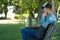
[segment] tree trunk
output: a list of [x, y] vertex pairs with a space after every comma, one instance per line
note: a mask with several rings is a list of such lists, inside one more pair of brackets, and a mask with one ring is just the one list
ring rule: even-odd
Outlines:
[[32, 25], [32, 18], [33, 17], [29, 16], [29, 27], [33, 26]]
[[5, 19], [7, 19], [7, 11], [5, 11]]
[[54, 14], [56, 17], [57, 19], [57, 12], [56, 14], [55, 9], [54, 0], [48, 0], [48, 2], [52, 4], [52, 10]]
[[32, 11], [29, 7], [29, 27], [33, 26], [32, 25], [32, 16], [31, 15]]
[[41, 8], [45, 2], [45, 0], [41, 0], [39, 1], [38, 12], [38, 16], [36, 20], [36, 26], [40, 26], [40, 19], [42, 15], [42, 8]]
[[5, 18], [7, 18], [7, 4], [4, 5], [4, 6]]

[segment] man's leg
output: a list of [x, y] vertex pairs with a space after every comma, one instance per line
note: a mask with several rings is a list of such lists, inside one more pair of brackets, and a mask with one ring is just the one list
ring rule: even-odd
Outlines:
[[37, 31], [37, 29], [25, 28], [26, 29], [22, 29], [21, 31], [22, 37], [23, 35], [23, 40], [29, 40], [30, 36], [34, 36]]
[[38, 39], [42, 39], [43, 38], [45, 34], [45, 30], [47, 30], [42, 26], [40, 26], [40, 27], [36, 33], [35, 32], [35, 37]]

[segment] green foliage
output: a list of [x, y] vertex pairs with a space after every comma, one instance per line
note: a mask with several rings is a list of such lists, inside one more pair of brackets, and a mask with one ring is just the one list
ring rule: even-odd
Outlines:
[[[35, 11], [38, 10], [39, 2], [39, 0], [0, 0], [0, 9], [5, 11], [6, 13], [7, 11], [7, 6], [9, 3], [15, 5], [16, 7], [15, 13], [20, 14], [24, 14], [25, 11], [29, 10], [29, 12]], [[57, 9], [59, 5], [60, 1], [60, 0], [53, 0], [55, 1], [54, 5], [55, 3], [55, 9]], [[46, 2], [49, 0], [44, 0]], [[31, 13], [30, 13], [31, 15], [33, 14]], [[2, 12], [2, 11], [1, 10], [1, 12]]]
[[17, 13], [15, 16], [15, 19], [19, 19], [20, 17], [19, 13], [18, 15]]
[[38, 9], [38, 6], [39, 0], [21, 0], [20, 4], [18, 5], [19, 7], [19, 11], [23, 13], [28, 10], [34, 11], [32, 10], [35, 10], [37, 7]]
[[56, 0], [54, 2], [55, 6], [55, 10], [56, 9], [59, 7], [60, 3], [58, 0]]

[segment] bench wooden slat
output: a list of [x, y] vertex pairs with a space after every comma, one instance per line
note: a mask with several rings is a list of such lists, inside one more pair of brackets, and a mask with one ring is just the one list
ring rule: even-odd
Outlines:
[[46, 32], [45, 36], [43, 40], [51, 40], [51, 36], [54, 26], [55, 25], [50, 25]]

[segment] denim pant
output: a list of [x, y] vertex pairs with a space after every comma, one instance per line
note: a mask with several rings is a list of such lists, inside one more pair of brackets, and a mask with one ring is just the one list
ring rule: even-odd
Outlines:
[[[36, 36], [34, 35], [39, 32], [39, 30], [42, 31], [38, 28], [23, 28], [25, 29], [21, 29], [21, 33], [23, 38], [23, 40], [30, 40], [30, 37]], [[37, 35], [38, 35], [39, 34], [37, 34]]]

